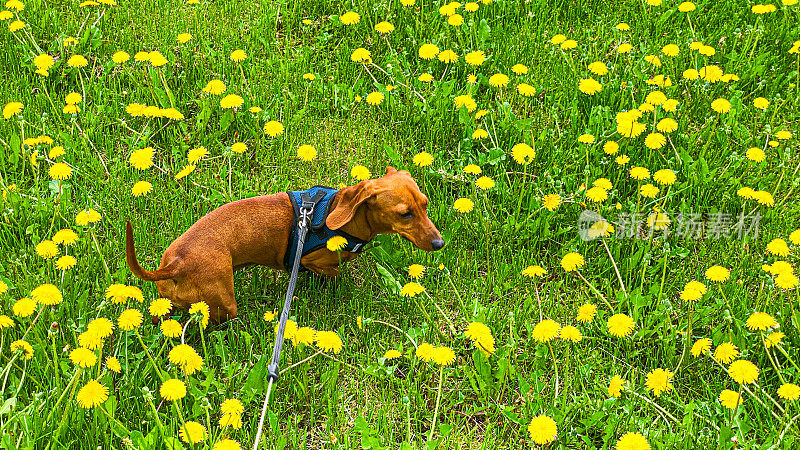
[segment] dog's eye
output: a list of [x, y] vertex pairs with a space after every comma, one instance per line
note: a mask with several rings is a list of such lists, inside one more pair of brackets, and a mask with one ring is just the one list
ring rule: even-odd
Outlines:
[[400, 214], [402, 218], [406, 219], [410, 219], [414, 217], [413, 213], [409, 211], [409, 212], [404, 213]]

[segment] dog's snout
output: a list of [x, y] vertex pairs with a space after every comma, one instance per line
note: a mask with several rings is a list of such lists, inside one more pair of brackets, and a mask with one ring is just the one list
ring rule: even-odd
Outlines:
[[436, 239], [431, 242], [432, 248], [435, 250], [440, 250], [444, 245], [444, 241], [441, 239]]

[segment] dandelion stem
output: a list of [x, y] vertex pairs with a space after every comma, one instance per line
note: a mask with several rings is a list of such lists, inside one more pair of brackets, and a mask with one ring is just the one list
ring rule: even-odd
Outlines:
[[687, 331], [685, 339], [684, 346], [680, 359], [674, 371], [677, 374], [688, 351], [692, 336], [693, 315], [694, 309], [693, 304], [689, 310]]
[[281, 370], [278, 374], [282, 374], [297, 366], [309, 361], [315, 357], [325, 352], [321, 351], [323, 350], [318, 350], [317, 352], [310, 356]]
[[428, 442], [432, 440], [435, 430], [436, 422], [439, 409], [440, 405], [442, 390], [444, 365], [440, 365], [440, 372], [439, 383], [436, 402], [434, 414], [432, 423], [428, 439]]
[[[464, 306], [462, 298], [452, 279], [449, 269], [447, 271], [447, 278], [455, 294], [459, 301], [460, 307], [461, 305], [462, 310], [465, 310], [465, 306]], [[478, 313], [477, 312], [477, 295], [475, 298], [475, 304], [474, 308], [475, 308], [474, 314]]]
[[779, 344], [775, 346], [790, 362], [794, 367], [796, 370], [800, 372], [800, 368], [785, 350]]
[[[622, 291], [627, 295], [626, 289], [622, 278], [617, 265], [613, 256], [605, 240], [606, 239], [600, 239], [610, 258], [617, 277], [621, 287]], [[663, 282], [662, 285], [663, 288]]]
[[663, 292], [664, 285], [665, 281], [667, 265], [668, 258], [668, 254], [665, 253], [663, 257], [664, 261], [662, 271], [662, 277], [660, 285], [659, 292], [657, 299], [656, 304], [660, 304]]
[[658, 411], [674, 422], [676, 425], [680, 426], [681, 422], [676, 418], [672, 415], [665, 409], [656, 403], [646, 397], [639, 394], [632, 390], [626, 390], [626, 391], [643, 400], [647, 403], [651, 405]]
[[586, 283], [599, 299], [601, 299], [609, 308], [609, 310], [613, 312], [614, 310], [613, 306], [610, 303], [584, 276], [577, 270], [574, 272]]
[[138, 328], [135, 332], [136, 336], [146, 353], [148, 358], [149, 359], [161, 381], [165, 380], [158, 366], [150, 353], [148, 348], [144, 343], [138, 330]]
[[324, 352], [322, 352], [321, 355], [330, 359], [346, 366], [354, 370], [360, 370], [364, 373], [364, 370], [352, 365], [340, 360], [339, 359]]
[[723, 290], [721, 284], [717, 284], [720, 293], [724, 300], [726, 305], [728, 308], [731, 315], [733, 315], [733, 309], [730, 304], [726, 296], [725, 295]]
[[107, 262], [100, 249], [100, 247], [93, 228], [90, 228], [90, 234], [94, 243], [96, 250], [98, 254], [103, 263], [104, 270], [109, 281], [113, 278], [112, 277]]
[[204, 336], [204, 330], [202, 322], [199, 318], [198, 321], [198, 325], [200, 325], [200, 332], [204, 355], [204, 360], [208, 360], [207, 350], [205, 341]]
[[[101, 403], [98, 407], [111, 421], [115, 422], [117, 426], [121, 427], [125, 432], [126, 434], [130, 434], [130, 432], [127, 427], [123, 424], [117, 419], [110, 415], [110, 413], [104, 408], [102, 404]], [[159, 427], [160, 425], [160, 419], [159, 421]]]
[[769, 350], [766, 346], [766, 344], [764, 341], [763, 334], [762, 336], [762, 342], [764, 342], [765, 352], [766, 353], [771, 364], [775, 370], [782, 384], [785, 384], [786, 382], [783, 377], [781, 371], [778, 367]]
[[20, 354], [16, 351], [14, 355], [3, 370], [3, 372], [5, 375], [3, 380], [2, 387], [0, 390], [0, 394], [4, 393], [8, 377], [10, 373], [10, 369], [13, 363], [17, 358]]
[[190, 448], [194, 449], [194, 444], [193, 439], [190, 438], [189, 432], [183, 415], [178, 403], [181, 400], [177, 400], [172, 403], [178, 415], [180, 421], [182, 425], [181, 427], [183, 430], [187, 439], [185, 440], [190, 444]]
[[42, 313], [45, 308], [43, 306], [39, 308], [39, 311], [23, 335], [20, 339], [24, 340], [25, 338], [32, 329], [34, 325], [35, 325]]
[[156, 418], [160, 433], [161, 433], [163, 437], [163, 424], [158, 414], [158, 412], [150, 397], [149, 395], [147, 401], [154, 413], [155, 418]]
[[778, 438], [777, 442], [784, 442], [783, 439], [784, 436], [789, 429], [800, 416], [800, 414], [798, 414], [793, 417], [793, 418], [789, 420], [786, 426]]
[[456, 330], [451, 320], [450, 319], [439, 306], [437, 303], [427, 291], [425, 291], [426, 296], [429, 298], [436, 308], [440, 313], [446, 320], [452, 334], [457, 334]]
[[411, 435], [411, 428], [410, 407], [410, 399], [409, 399], [405, 396], [404, 400], [407, 418], [407, 441], [410, 445]]
[[416, 349], [418, 346], [415, 340], [408, 334], [404, 331], [398, 327], [389, 323], [380, 320], [374, 319], [369, 319], [369, 322], [372, 322], [384, 325], [390, 327], [406, 336], [409, 339]]
[[559, 394], [559, 385], [560, 383], [558, 370], [557, 363], [552, 347], [549, 340], [547, 344], [553, 361], [555, 374], [555, 383], [554, 408], [556, 405], [558, 400]]
[[429, 313], [428, 313], [416, 299], [415, 297], [411, 297], [413, 301], [423, 314], [426, 319], [431, 326], [442, 338], [447, 339], [448, 337], [437, 327]]
[[[68, 402], [64, 410], [59, 411], [60, 414], [62, 414], [62, 419], [57, 430], [56, 431], [55, 436], [56, 438], [60, 437], [60, 432], [65, 423], [70, 415], [71, 409], [71, 403]], [[69, 389], [70, 393], [69, 396], [71, 401], [74, 396], [75, 392], [77, 388], [79, 376], [82, 372], [82, 368], [79, 367], [73, 380], [75, 381], [72, 385], [71, 390], [69, 384], [64, 392], [65, 394]], [[62, 394], [53, 411], [57, 411], [58, 410], [57, 406], [63, 398], [63, 394]]]
[[182, 345], [185, 344], [185, 334], [189, 324], [192, 322], [193, 318], [194, 317], [190, 317], [187, 321], [183, 328], [181, 336], [181, 343]]

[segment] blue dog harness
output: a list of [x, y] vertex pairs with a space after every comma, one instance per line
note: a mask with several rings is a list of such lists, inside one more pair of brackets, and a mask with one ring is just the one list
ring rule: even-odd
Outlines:
[[[291, 271], [297, 248], [298, 241], [297, 224], [301, 216], [300, 206], [311, 206], [312, 212], [308, 236], [302, 251], [303, 257], [321, 248], [326, 247], [327, 241], [335, 236], [340, 236], [346, 239], [348, 243], [340, 250], [358, 254], [363, 249], [367, 242], [339, 230], [332, 230], [326, 226], [326, 220], [330, 212], [332, 201], [338, 190], [322, 186], [315, 186], [307, 190], [301, 191], [287, 191], [293, 208], [294, 216], [293, 224], [288, 243], [287, 251], [284, 258], [284, 265], [287, 271]], [[300, 271], [308, 271], [301, 263]]]

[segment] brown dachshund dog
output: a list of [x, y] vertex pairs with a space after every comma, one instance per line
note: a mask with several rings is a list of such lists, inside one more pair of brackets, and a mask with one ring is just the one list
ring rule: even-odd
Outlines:
[[[237, 306], [234, 295], [233, 273], [237, 268], [254, 264], [267, 266], [276, 269], [284, 269], [283, 263], [294, 221], [293, 209], [287, 192], [249, 198], [225, 204], [201, 218], [167, 248], [156, 271], [146, 271], [138, 263], [134, 244], [132, 227], [128, 221], [126, 229], [126, 258], [129, 269], [140, 279], [155, 282], [160, 296], [171, 300], [176, 308], [186, 309], [193, 303], [204, 301], [209, 305], [212, 319], [217, 323], [237, 317]], [[444, 245], [441, 235], [426, 213], [428, 200], [408, 172], [388, 167], [386, 175], [381, 178], [368, 180], [340, 190], [332, 201], [326, 224], [331, 230], [339, 230], [367, 242], [379, 234], [397, 233], [422, 250], [433, 251], [441, 249]], [[342, 251], [340, 256], [324, 247], [302, 257], [301, 264], [316, 274], [335, 275], [339, 274], [339, 262], [353, 260], [358, 254]]]

